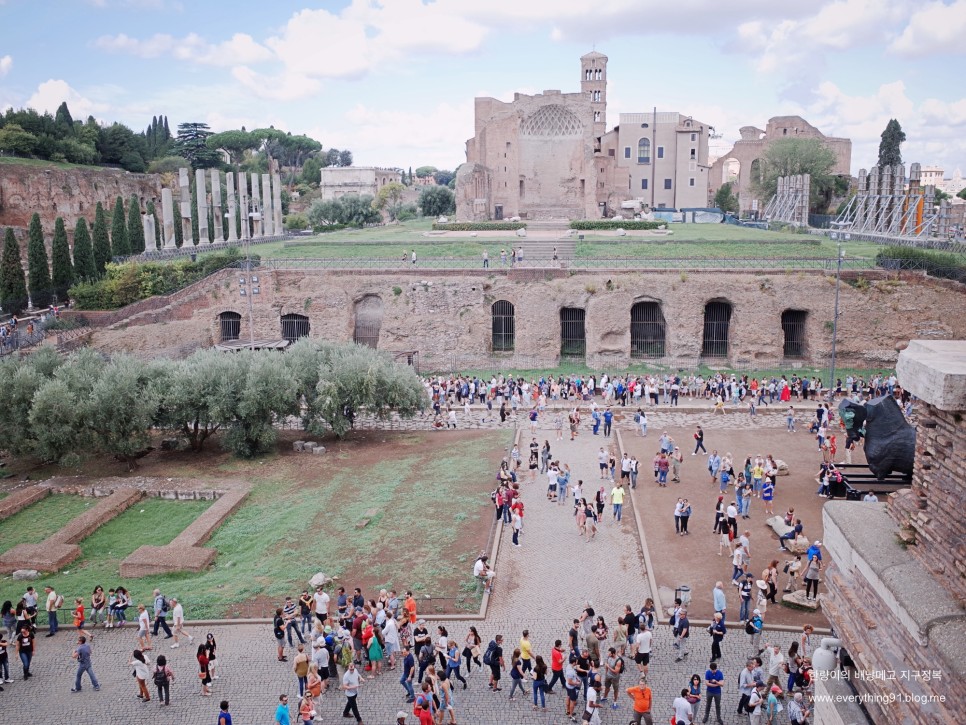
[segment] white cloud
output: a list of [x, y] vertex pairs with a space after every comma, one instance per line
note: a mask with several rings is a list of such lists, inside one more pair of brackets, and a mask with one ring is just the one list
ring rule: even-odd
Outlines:
[[95, 46], [105, 51], [128, 54], [147, 59], [165, 57], [215, 66], [229, 67], [262, 62], [273, 58], [272, 52], [245, 33], [236, 33], [230, 39], [217, 43], [211, 43], [195, 33], [191, 33], [181, 39], [167, 34], [159, 33], [145, 39], [137, 39], [122, 33], [115, 36], [102, 36], [95, 41]]
[[929, 3], [914, 13], [901, 34], [890, 46], [890, 50], [904, 56], [921, 56], [946, 53], [966, 53], [964, 42], [966, 34], [966, 0], [956, 0], [948, 5], [938, 1]]
[[13, 58], [9, 54], [4, 56], [0, 57], [0, 77], [5, 76], [10, 70], [13, 64]]
[[285, 73], [275, 76], [268, 76], [257, 72], [246, 66], [239, 66], [232, 69], [232, 76], [249, 91], [259, 98], [284, 101], [291, 101], [310, 96], [318, 92], [321, 86], [318, 80], [296, 73]]
[[66, 81], [58, 79], [50, 79], [40, 84], [35, 92], [23, 105], [28, 108], [32, 108], [41, 113], [46, 112], [54, 113], [59, 105], [66, 101], [74, 118], [81, 118], [91, 115], [97, 116], [108, 109], [108, 105], [94, 101], [84, 96], [70, 86]]

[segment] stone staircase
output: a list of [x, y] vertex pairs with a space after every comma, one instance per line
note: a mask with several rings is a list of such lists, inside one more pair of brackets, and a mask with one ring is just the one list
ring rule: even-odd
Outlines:
[[576, 246], [576, 235], [571, 235], [568, 221], [559, 220], [547, 221], [527, 221], [527, 237], [519, 240], [517, 245], [523, 248], [525, 263], [529, 264], [546, 262], [548, 266], [553, 266], [553, 257], [556, 249], [557, 263], [562, 266], [566, 266], [573, 258]]

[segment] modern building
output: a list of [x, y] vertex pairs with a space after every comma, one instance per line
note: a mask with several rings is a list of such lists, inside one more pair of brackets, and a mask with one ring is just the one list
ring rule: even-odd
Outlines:
[[850, 175], [852, 143], [850, 139], [826, 136], [818, 129], [799, 116], [781, 116], [770, 118], [764, 130], [751, 126], [744, 126], [739, 130], [741, 137], [728, 152], [720, 156], [710, 168], [709, 193], [711, 198], [725, 182], [734, 182], [733, 169], [738, 165], [737, 186], [732, 190], [737, 194], [742, 215], [764, 210], [766, 200], [758, 199], [753, 190], [753, 178], [760, 173], [761, 160], [770, 144], [779, 139], [798, 138], [816, 138], [822, 140], [834, 154], [836, 161], [831, 173], [846, 176]]
[[475, 136], [466, 142], [467, 162], [457, 170], [457, 219], [466, 221], [519, 217], [531, 220], [612, 217], [630, 202], [637, 201], [639, 206], [675, 208], [705, 206], [708, 198], [708, 137], [711, 126], [676, 112], [653, 111], [645, 113], [620, 115], [620, 123], [607, 132], [607, 56], [595, 51], [580, 57], [580, 92], [571, 94], [552, 89], [533, 95], [516, 93], [511, 103], [487, 97], [475, 98]]
[[322, 200], [331, 200], [340, 198], [347, 195], [368, 195], [375, 196], [382, 187], [391, 182], [401, 183], [401, 172], [397, 169], [391, 169], [375, 167], [325, 167], [321, 169], [320, 188]]

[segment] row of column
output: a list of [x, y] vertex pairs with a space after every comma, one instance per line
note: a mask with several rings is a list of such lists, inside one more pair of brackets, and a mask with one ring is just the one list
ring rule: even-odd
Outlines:
[[[215, 169], [208, 170], [198, 169], [195, 174], [200, 245], [208, 241], [208, 215], [209, 195], [206, 186], [210, 175], [210, 201], [213, 209], [214, 243], [238, 242], [235, 222], [236, 210], [240, 207], [242, 212], [241, 239], [254, 239], [282, 234], [281, 180], [278, 173], [260, 175], [252, 171], [249, 197], [249, 175], [245, 172], [237, 172], [237, 195], [236, 190], [236, 175], [233, 171], [226, 174], [228, 237], [224, 236], [221, 172]], [[180, 220], [184, 240], [192, 240], [190, 187], [188, 169], [182, 167], [179, 171], [180, 203]], [[169, 187], [162, 190], [163, 248], [172, 249], [176, 247], [173, 193]], [[151, 232], [147, 239], [154, 239], [153, 218]]]

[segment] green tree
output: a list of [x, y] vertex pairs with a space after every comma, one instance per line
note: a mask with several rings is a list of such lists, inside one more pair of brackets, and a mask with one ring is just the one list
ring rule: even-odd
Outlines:
[[159, 401], [157, 388], [152, 383], [157, 374], [155, 368], [129, 356], [116, 356], [106, 365], [101, 376], [93, 386], [85, 407], [85, 419], [98, 449], [128, 464], [128, 470], [137, 469], [137, 458], [149, 447], [151, 429], [158, 410]]
[[422, 214], [425, 216], [434, 217], [451, 214], [455, 212], [455, 194], [448, 187], [442, 186], [434, 185], [423, 187], [419, 194], [418, 204]]
[[208, 148], [207, 139], [213, 135], [208, 124], [197, 122], [179, 124], [177, 136], [174, 146], [175, 151], [189, 162], [193, 169], [218, 167], [221, 163], [221, 156], [217, 149]]
[[5, 233], [2, 256], [0, 260], [0, 307], [5, 313], [13, 315], [20, 314], [28, 305], [28, 294], [19, 245], [16, 240], [12, 228], [7, 228]]
[[434, 166], [422, 166], [416, 168], [415, 173], [417, 178], [425, 178], [433, 175], [439, 170]]
[[52, 299], [52, 288], [49, 263], [42, 229], [39, 214], [35, 213], [31, 219], [28, 230], [28, 246], [27, 250], [28, 272], [28, 290], [34, 307], [42, 309], [50, 306]]
[[390, 182], [381, 187], [378, 192], [374, 202], [375, 208], [385, 212], [388, 216], [390, 221], [394, 221], [402, 205], [402, 199], [405, 188], [401, 183], [395, 182]]
[[303, 183], [317, 187], [320, 182], [321, 170], [322, 166], [319, 160], [313, 157], [306, 160], [302, 168], [301, 179]]
[[238, 364], [237, 374], [242, 384], [235, 399], [237, 403], [230, 412], [226, 431], [222, 441], [225, 448], [239, 457], [250, 458], [268, 453], [275, 447], [277, 439], [276, 421], [297, 413], [297, 388], [295, 382], [275, 357], [248, 351], [244, 351], [232, 356]]
[[93, 254], [95, 266], [95, 273], [99, 277], [104, 275], [106, 264], [111, 261], [113, 255], [108, 230], [108, 225], [106, 213], [100, 201], [96, 203], [95, 218], [93, 229]]
[[139, 202], [136, 195], [133, 194], [129, 202], [127, 227], [128, 231], [128, 237], [130, 248], [132, 254], [139, 254], [145, 251], [146, 241], [144, 235], [144, 231]]
[[222, 150], [229, 154], [231, 164], [237, 169], [247, 151], [255, 149], [259, 146], [260, 140], [245, 130], [231, 130], [209, 135], [205, 140], [205, 144], [209, 149]]
[[782, 138], [770, 144], [762, 156], [760, 163], [760, 176], [753, 179], [753, 188], [760, 198], [767, 201], [777, 192], [777, 181], [779, 177], [802, 174], [810, 174], [811, 180], [810, 209], [816, 209], [823, 199], [826, 204], [834, 186], [834, 177], [831, 173], [836, 161], [834, 153], [822, 140], [813, 138]]
[[91, 239], [86, 220], [80, 217], [75, 225], [73, 258], [74, 264], [74, 278], [79, 281], [93, 281], [97, 276], [96, 267]]
[[455, 179], [455, 173], [448, 170], [440, 170], [432, 174], [437, 184], [441, 186], [450, 186]]
[[71, 259], [69, 244], [64, 221], [62, 217], [57, 217], [52, 243], [51, 258], [53, 290], [57, 300], [65, 303], [68, 299], [68, 291], [74, 280], [74, 270]]
[[966, 188], [965, 188], [961, 190], [956, 194], [956, 197], [962, 199], [966, 199]]
[[47, 348], [57, 355], [56, 350], [41, 345], [41, 350], [21, 361], [10, 355], [0, 362], [0, 378], [5, 382], [0, 387], [0, 438], [5, 449], [14, 455], [25, 455], [32, 453], [34, 445], [33, 433], [29, 423], [29, 415], [34, 396], [47, 377], [38, 367], [38, 361], [33, 359]]
[[942, 189], [936, 188], [934, 191], [934, 203], [937, 205], [941, 204], [942, 201], [951, 199], [953, 197], [951, 195], [943, 191]]
[[371, 195], [347, 195], [341, 199], [343, 214], [342, 223], [352, 226], [362, 227], [380, 222], [382, 217], [373, 204], [374, 200]]
[[715, 194], [714, 199], [714, 206], [725, 212], [730, 212], [737, 213], [739, 210], [739, 202], [737, 197], [733, 192], [733, 186], [732, 182], [725, 182], [718, 190]]
[[126, 220], [126, 216], [122, 196], [117, 196], [113, 212], [111, 230], [111, 248], [114, 256], [129, 256], [131, 252]]
[[901, 149], [901, 145], [906, 139], [906, 135], [899, 123], [896, 119], [890, 119], [885, 129], [881, 135], [878, 156], [878, 167], [898, 165], [902, 163]]
[[17, 156], [28, 156], [33, 153], [37, 145], [37, 137], [33, 134], [23, 129], [19, 124], [13, 123], [9, 123], [0, 128], [0, 151], [9, 154]]

